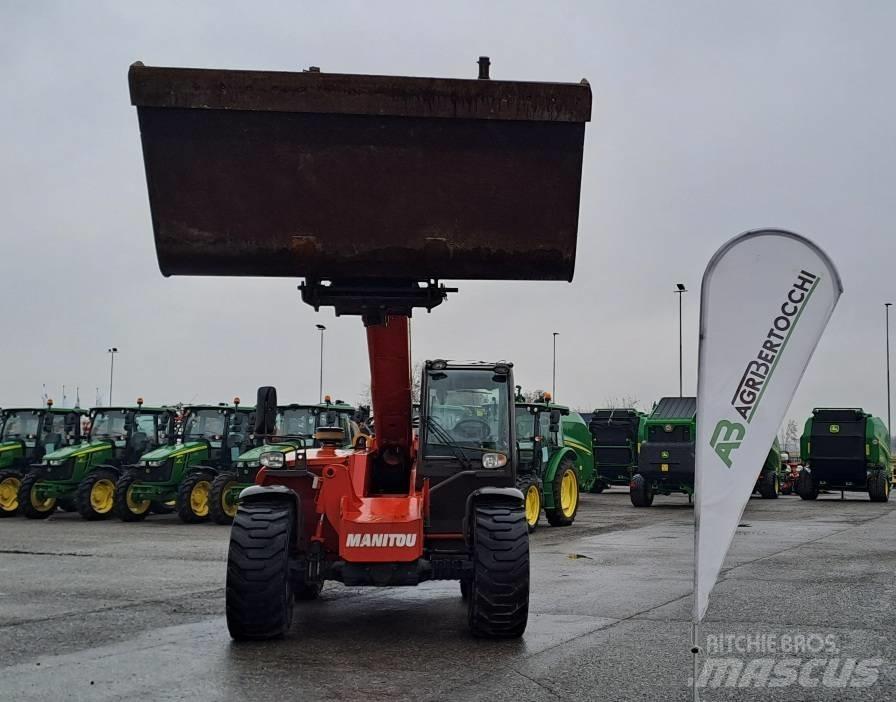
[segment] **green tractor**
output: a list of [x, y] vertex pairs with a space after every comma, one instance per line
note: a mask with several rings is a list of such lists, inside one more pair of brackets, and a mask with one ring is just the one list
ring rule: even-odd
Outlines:
[[22, 481], [32, 465], [42, 459], [45, 454], [81, 441], [81, 419], [87, 412], [80, 409], [55, 408], [50, 399], [45, 407], [33, 408], [8, 408], [0, 412], [0, 518], [13, 516], [17, 513], [20, 505], [19, 496]]
[[[209, 506], [211, 520], [219, 524], [231, 524], [236, 514], [239, 494], [242, 490], [254, 484], [259, 469], [264, 465], [268, 467], [279, 467], [286, 455], [299, 449], [320, 446], [313, 438], [316, 430], [321, 427], [339, 427], [344, 431], [345, 442], [342, 448], [350, 448], [359, 429], [353, 418], [356, 412], [355, 408], [338, 400], [333, 404], [327, 396], [324, 403], [307, 405], [297, 404], [278, 406], [274, 434], [263, 437], [263, 442], [238, 456], [228, 470], [222, 470], [211, 483]], [[262, 437], [256, 433], [257, 440]]]
[[121, 475], [124, 466], [132, 465], [145, 453], [168, 441], [173, 429], [174, 410], [163, 407], [145, 407], [139, 398], [135, 407], [102, 407], [92, 409], [89, 414], [90, 424], [87, 440], [79, 444], [67, 446], [45, 454], [41, 463], [32, 467], [21, 483], [19, 499], [24, 516], [33, 519], [44, 519], [51, 515], [59, 504], [71, 503], [84, 519], [97, 520], [108, 518], [113, 512], [116, 482]]
[[210, 516], [209, 499], [212, 482], [218, 474], [232, 470], [233, 460], [251, 446], [254, 420], [254, 408], [240, 406], [237, 397], [232, 405], [192, 405], [184, 407], [178, 421], [179, 429], [177, 441], [155, 449], [141, 456], [137, 465], [129, 467], [116, 482], [115, 512], [122, 521], [140, 521], [152, 511], [153, 504], [174, 502], [177, 515], [185, 524], [206, 521]]
[[638, 453], [640, 425], [644, 414], [632, 408], [595, 409], [587, 418], [588, 424], [592, 439], [596, 477], [591, 492], [598, 493], [611, 486], [628, 486], [638, 467]]
[[889, 432], [881, 419], [864, 412], [861, 408], [816, 408], [807, 420], [800, 440], [803, 468], [797, 479], [795, 489], [803, 500], [815, 500], [822, 489], [846, 490], [868, 492], [871, 502], [888, 502], [893, 472], [891, 461]]
[[517, 474], [517, 486], [524, 495], [526, 519], [530, 533], [536, 529], [543, 508], [550, 526], [568, 526], [574, 522], [579, 504], [581, 490], [590, 491], [595, 478], [591, 438], [587, 425], [578, 413], [571, 413], [569, 408], [552, 403], [548, 393], [537, 402], [525, 402], [518, 393], [515, 405], [519, 462]]
[[632, 477], [629, 487], [631, 503], [636, 507], [650, 507], [657, 493], [667, 495], [677, 491], [687, 494], [690, 500], [693, 496], [695, 476], [696, 397], [665, 397], [660, 400], [649, 415], [641, 421], [637, 471]]
[[759, 473], [753, 492], [759, 494], [762, 499], [777, 499], [780, 493], [781, 473], [783, 469], [783, 465], [782, 454], [779, 441], [775, 438], [771, 448]]

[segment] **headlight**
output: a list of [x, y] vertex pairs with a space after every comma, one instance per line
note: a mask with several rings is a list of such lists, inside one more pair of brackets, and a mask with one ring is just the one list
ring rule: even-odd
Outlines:
[[269, 452], [261, 454], [260, 461], [261, 465], [267, 468], [276, 469], [283, 468], [285, 464], [284, 454], [280, 452]]
[[50, 466], [60, 466], [64, 464], [66, 462], [65, 459], [55, 459], [48, 461], [48, 462]]
[[146, 465], [150, 467], [159, 467], [164, 465], [166, 461], [164, 460], [153, 460], [149, 461], [146, 461]]
[[482, 455], [482, 466], [487, 469], [494, 469], [502, 467], [507, 464], [507, 458], [504, 454], [498, 453], [486, 453]]

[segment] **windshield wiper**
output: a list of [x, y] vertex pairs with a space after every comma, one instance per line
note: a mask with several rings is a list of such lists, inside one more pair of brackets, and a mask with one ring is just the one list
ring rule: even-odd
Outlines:
[[426, 419], [427, 425], [436, 437], [440, 440], [442, 444], [448, 447], [460, 463], [465, 470], [472, 470], [472, 464], [463, 452], [463, 447], [456, 444], [445, 428], [441, 426], [435, 418], [428, 415]]

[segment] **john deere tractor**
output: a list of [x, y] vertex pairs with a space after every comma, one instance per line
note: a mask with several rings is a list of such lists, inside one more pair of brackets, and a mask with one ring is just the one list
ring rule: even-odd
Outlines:
[[44, 519], [54, 512], [58, 504], [70, 501], [84, 519], [95, 520], [108, 518], [113, 512], [116, 482], [121, 475], [124, 466], [132, 465], [145, 453], [165, 443], [172, 437], [174, 410], [162, 407], [145, 407], [139, 399], [137, 405], [132, 407], [107, 407], [95, 408], [90, 411], [90, 427], [87, 441], [55, 450], [45, 455], [41, 463], [32, 467], [22, 481], [19, 496], [22, 512], [27, 518]]
[[782, 465], [782, 454], [780, 449], [780, 445], [776, 437], [759, 473], [754, 489], [754, 493], [758, 493], [763, 499], [776, 499], [780, 493], [780, 488]]
[[694, 490], [695, 468], [696, 397], [665, 397], [660, 400], [649, 415], [641, 421], [638, 467], [630, 482], [630, 500], [635, 507], [650, 507], [656, 493], [668, 495], [674, 492], [683, 492], [691, 498]]
[[178, 517], [185, 523], [195, 523], [207, 520], [209, 516], [209, 497], [213, 480], [220, 472], [232, 470], [233, 461], [251, 445], [251, 434], [255, 408], [239, 406], [237, 401], [232, 405], [193, 405], [185, 407], [179, 419], [179, 435], [177, 441], [144, 454], [136, 465], [129, 468], [116, 482], [115, 512], [122, 521], [138, 521], [144, 519], [151, 511], [153, 503], [175, 502]]
[[548, 393], [537, 402], [524, 402], [518, 393], [515, 406], [519, 464], [517, 476], [517, 486], [524, 495], [526, 519], [530, 533], [536, 529], [543, 508], [550, 526], [567, 526], [573, 523], [577, 514], [580, 490], [590, 490], [594, 480], [594, 466], [590, 432], [579, 414], [570, 412], [568, 408], [552, 403]]
[[352, 420], [356, 413], [355, 408], [339, 401], [333, 404], [327, 396], [324, 403], [307, 405], [297, 404], [284, 405], [277, 408], [274, 434], [263, 437], [256, 435], [257, 445], [237, 457], [229, 469], [219, 473], [212, 482], [209, 501], [210, 519], [219, 524], [230, 524], [237, 513], [239, 495], [241, 491], [255, 483], [256, 476], [263, 463], [269, 466], [297, 450], [311, 447], [320, 448], [320, 444], [313, 437], [319, 427], [340, 427], [344, 433], [343, 448], [351, 448], [353, 437], [358, 434], [357, 424]]
[[30, 408], [6, 408], [0, 414], [0, 489], [0, 517], [14, 516], [19, 508], [19, 494], [23, 478], [32, 464], [41, 460], [45, 453], [78, 443], [81, 439], [81, 419], [87, 412], [82, 410], [58, 408], [54, 407], [52, 401], [48, 401], [46, 407]]
[[640, 426], [644, 413], [631, 408], [595, 409], [587, 419], [593, 446], [596, 477], [591, 492], [599, 493], [613, 485], [628, 486], [638, 467], [638, 451]]
[[821, 489], [868, 492], [871, 501], [886, 502], [889, 498], [892, 476], [889, 432], [882, 420], [865, 412], [860, 408], [816, 408], [806, 422], [800, 443], [803, 467], [796, 482], [795, 490], [803, 500], [815, 500]]

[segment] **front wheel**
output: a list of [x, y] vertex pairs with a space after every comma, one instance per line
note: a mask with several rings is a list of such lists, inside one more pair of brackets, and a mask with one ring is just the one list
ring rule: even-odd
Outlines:
[[84, 519], [94, 521], [108, 518], [113, 513], [115, 502], [116, 483], [118, 478], [117, 474], [111, 470], [99, 469], [88, 474], [78, 486], [75, 499], [77, 510]]
[[868, 480], [868, 490], [870, 500], [874, 502], [887, 502], [889, 498], [890, 488], [890, 480], [883, 470], [878, 470]]
[[18, 512], [19, 506], [19, 493], [22, 477], [20, 473], [14, 470], [5, 470], [0, 472], [0, 518], [13, 516]]
[[517, 487], [523, 493], [525, 514], [528, 529], [529, 533], [534, 532], [537, 528], [542, 508], [542, 495], [538, 480], [531, 476], [523, 476], [518, 481]]
[[280, 502], [258, 501], [240, 505], [232, 525], [227, 565], [226, 588], [226, 617], [229, 634], [236, 640], [259, 640], [280, 637], [286, 634], [291, 626], [294, 600], [290, 575], [290, 558], [294, 518], [292, 505]]
[[524, 633], [528, 618], [529, 590], [529, 537], [525, 513], [523, 505], [485, 504], [473, 506], [472, 542], [473, 576], [469, 584], [468, 621], [472, 634], [477, 637], [494, 638], [519, 637]]
[[213, 473], [203, 470], [197, 470], [188, 474], [178, 487], [177, 500], [177, 513], [183, 523], [199, 523], [207, 520], [209, 516], [209, 499], [213, 477]]
[[574, 522], [579, 504], [579, 485], [575, 462], [568, 456], [559, 465], [551, 485], [554, 508], [544, 510], [550, 526], [569, 526]]
[[800, 472], [795, 485], [795, 489], [802, 500], [816, 500], [819, 494], [819, 487], [812, 474], [805, 470]]
[[654, 497], [654, 492], [652, 484], [640, 474], [635, 474], [632, 478], [629, 486], [630, 492], [630, 499], [633, 506], [638, 507], [651, 507]]
[[234, 495], [234, 489], [238, 484], [235, 475], [227, 473], [217, 475], [212, 482], [209, 498], [209, 509], [211, 520], [218, 524], [225, 525], [231, 524], [237, 512], [238, 505]]
[[777, 499], [779, 492], [779, 479], [777, 473], [770, 471], [764, 473], [759, 489], [760, 495], [762, 499]]
[[142, 500], [134, 498], [134, 490], [139, 484], [139, 476], [132, 474], [126, 474], [118, 479], [116, 484], [114, 512], [122, 521], [131, 522], [143, 520], [150, 513], [151, 501], [146, 499]]
[[55, 511], [57, 506], [55, 498], [41, 498], [38, 493], [37, 489], [41, 479], [39, 475], [35, 473], [29, 473], [22, 479], [18, 499], [21, 506], [22, 513], [29, 519], [46, 519]]

